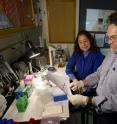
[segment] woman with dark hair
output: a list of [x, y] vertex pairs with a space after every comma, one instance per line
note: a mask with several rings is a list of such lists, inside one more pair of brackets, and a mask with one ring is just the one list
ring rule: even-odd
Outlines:
[[[96, 71], [97, 69], [101, 64], [104, 58], [104, 55], [100, 54], [102, 53], [100, 52], [98, 47], [97, 47], [95, 39], [93, 37], [88, 31], [83, 30], [79, 32], [75, 41], [74, 45], [74, 49], [73, 53], [69, 59], [67, 64], [66, 67], [66, 73], [72, 81], [77, 83], [78, 80], [82, 80], [86, 78], [85, 77], [92, 73]], [[86, 90], [89, 91], [90, 91], [90, 87], [87, 87]]]

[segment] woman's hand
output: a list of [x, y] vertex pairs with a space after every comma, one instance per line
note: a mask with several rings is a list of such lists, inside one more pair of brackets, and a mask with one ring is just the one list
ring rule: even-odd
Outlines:
[[79, 91], [77, 92], [82, 93], [84, 90], [84, 83], [82, 80], [78, 81], [77, 79], [74, 79], [72, 83], [70, 83], [70, 88], [74, 91]]

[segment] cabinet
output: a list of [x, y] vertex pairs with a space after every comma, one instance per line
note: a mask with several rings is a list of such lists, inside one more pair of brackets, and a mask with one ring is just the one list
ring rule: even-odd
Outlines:
[[73, 43], [73, 42], [75, 39], [76, 17], [76, 0], [47, 0], [47, 7], [48, 21], [49, 37], [49, 42], [52, 43]]
[[11, 1], [7, 0], [0, 0], [0, 36], [6, 35], [10, 33], [13, 33], [18, 31], [22, 31], [26, 29], [30, 28], [35, 25], [35, 21], [34, 16], [35, 15], [34, 8], [33, 0], [9, 0]]

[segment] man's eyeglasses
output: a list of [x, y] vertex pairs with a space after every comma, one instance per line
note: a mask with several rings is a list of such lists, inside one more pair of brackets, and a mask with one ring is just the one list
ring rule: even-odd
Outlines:
[[117, 35], [114, 35], [109, 37], [107, 36], [106, 35], [106, 40], [109, 41], [113, 41], [117, 40]]

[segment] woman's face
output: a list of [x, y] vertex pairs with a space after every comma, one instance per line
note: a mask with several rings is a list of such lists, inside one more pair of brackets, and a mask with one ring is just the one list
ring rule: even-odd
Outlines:
[[80, 35], [78, 39], [78, 43], [81, 50], [84, 52], [89, 50], [91, 45], [90, 44], [89, 39], [84, 35]]

